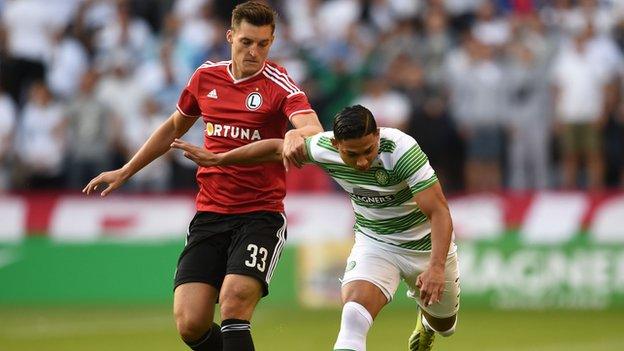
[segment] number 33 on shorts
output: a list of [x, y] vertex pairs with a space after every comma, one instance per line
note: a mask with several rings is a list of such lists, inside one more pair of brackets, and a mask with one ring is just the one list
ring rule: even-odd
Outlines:
[[250, 254], [250, 259], [245, 261], [245, 265], [252, 268], [255, 267], [261, 272], [264, 272], [266, 268], [266, 261], [268, 254], [268, 250], [263, 247], [259, 247], [254, 244], [250, 244], [246, 247]]

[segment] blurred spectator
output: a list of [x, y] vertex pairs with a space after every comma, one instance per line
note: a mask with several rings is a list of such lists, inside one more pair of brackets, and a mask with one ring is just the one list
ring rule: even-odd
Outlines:
[[408, 130], [408, 134], [413, 136], [427, 155], [429, 160], [446, 192], [453, 193], [463, 189], [463, 180], [461, 180], [463, 159], [462, 145], [452, 120], [448, 112], [446, 101], [442, 96], [436, 93], [430, 95], [425, 97], [424, 101], [420, 109], [414, 110]]
[[363, 93], [353, 104], [359, 104], [369, 109], [375, 117], [379, 127], [386, 127], [395, 128], [406, 131], [411, 111], [411, 106], [407, 97], [401, 93], [390, 89], [385, 79], [373, 78], [366, 81]]
[[8, 92], [20, 105], [26, 100], [28, 87], [33, 81], [45, 79], [46, 63], [50, 58], [52, 50], [52, 33], [56, 32], [58, 24], [55, 16], [51, 16], [50, 8], [45, 0], [10, 0], [5, 3], [2, 14], [2, 22], [6, 32], [6, 43], [10, 60], [9, 66], [4, 68], [8, 74], [7, 78], [10, 83], [6, 88]]
[[388, 67], [390, 63], [397, 59], [397, 57], [404, 56], [414, 60], [420, 59], [425, 53], [423, 49], [421, 39], [418, 34], [413, 22], [408, 20], [403, 20], [397, 24], [393, 31], [389, 32], [386, 36], [382, 37], [380, 44], [374, 53], [377, 59], [374, 65], [373, 69], [375, 73], [380, 74], [388, 71]]
[[110, 56], [118, 55], [120, 50], [127, 57], [132, 59], [131, 64], [135, 65], [148, 56], [152, 47], [153, 41], [151, 30], [146, 21], [132, 15], [129, 0], [116, 0], [116, 13], [112, 20], [106, 23], [104, 27], [97, 32], [96, 43], [99, 59], [106, 61], [110, 59]]
[[[169, 116], [161, 112], [159, 104], [153, 98], [148, 98], [143, 101], [141, 114], [138, 117], [137, 123], [126, 125], [129, 145], [127, 158], [136, 153], [143, 144], [151, 135]], [[167, 190], [170, 184], [171, 172], [171, 152], [168, 156], [160, 157], [152, 162], [132, 177], [129, 183], [130, 188], [135, 191], [150, 192], [155, 192]]]
[[617, 116], [616, 122], [618, 127], [619, 135], [619, 139], [620, 140], [616, 139], [616, 146], [619, 151], [619, 167], [618, 172], [619, 170], [620, 179], [619, 184], [620, 188], [624, 189], [624, 152], [621, 150], [624, 150], [624, 110], [620, 110]]
[[544, 61], [539, 61], [530, 49], [522, 43], [516, 43], [510, 47], [507, 71], [508, 96], [509, 138], [509, 172], [511, 188], [520, 190], [535, 189], [545, 189], [550, 183], [549, 161], [549, 152], [551, 129], [549, 90], [547, 75], [547, 67]]
[[303, 50], [302, 57], [307, 65], [310, 79], [304, 82], [306, 88], [311, 97], [314, 106], [325, 129], [331, 129], [334, 115], [357, 98], [362, 79], [370, 72], [375, 60], [375, 55], [371, 54], [373, 48], [372, 42], [366, 41], [356, 27], [352, 27], [347, 38], [340, 40], [335, 39], [332, 44], [336, 46], [316, 46], [317, 51], [308, 52]]
[[186, 18], [177, 18], [180, 26], [177, 39], [178, 45], [186, 60], [186, 64], [192, 67], [196, 67], [202, 64], [209, 57], [212, 61], [216, 60], [216, 54], [219, 50], [217, 47], [225, 36], [225, 31], [221, 22], [215, 19], [213, 12], [213, 4], [205, 1], [193, 16]]
[[571, 21], [577, 22], [581, 24], [587, 21], [594, 23], [596, 32], [600, 34], [610, 34], [614, 27], [616, 22], [615, 13], [610, 9], [600, 4], [598, 0], [578, 0], [577, 2], [578, 6], [574, 9], [573, 14], [576, 18]]
[[101, 172], [112, 167], [113, 153], [116, 139], [120, 134], [121, 127], [119, 121], [104, 104], [97, 100], [95, 93], [95, 87], [99, 78], [97, 72], [91, 70], [82, 75], [78, 94], [70, 103], [67, 109], [68, 157], [67, 163], [68, 179], [68, 186], [72, 189], [82, 189], [87, 183], [91, 179]]
[[410, 105], [410, 113], [417, 110], [421, 111], [425, 100], [428, 96], [441, 91], [437, 86], [427, 83], [425, 70], [417, 61], [411, 60], [408, 55], [403, 55], [396, 58], [391, 64], [386, 77], [386, 83], [390, 85], [407, 98]]
[[362, 13], [362, 6], [360, 1], [354, 0], [334, 0], [332, 1], [325, 1], [320, 4], [316, 10], [316, 22], [318, 34], [321, 38], [334, 38], [338, 40], [346, 38], [352, 27], [358, 25], [358, 20]]
[[[580, 0], [293, 0], [276, 2], [280, 16], [277, 28], [279, 39], [273, 44], [271, 60], [281, 63], [303, 87], [326, 129], [331, 128], [334, 113], [356, 101], [377, 109], [383, 124], [406, 129], [419, 140], [448, 188], [471, 191], [499, 189], [503, 174], [508, 175], [506, 184], [519, 189], [555, 186], [561, 172], [565, 188], [587, 183], [591, 189], [618, 184], [619, 169], [624, 161], [622, 122], [624, 55], [624, 1]], [[157, 119], [169, 114], [193, 68], [206, 60], [218, 61], [228, 57], [229, 46], [224, 37], [232, 7], [240, 1], [190, 0], [147, 1], [123, 0], [0, 0], [0, 84], [16, 104], [15, 143], [19, 140], [23, 107], [32, 81], [45, 80], [54, 96], [70, 104], [69, 135], [88, 135], [101, 120], [120, 121], [111, 157], [106, 150], [99, 160], [116, 164], [135, 147], [133, 140], [146, 127], [145, 112]], [[173, 156], [170, 188], [193, 188], [195, 167], [184, 158]], [[70, 165], [85, 148], [72, 144], [60, 158], [67, 159], [69, 183], [76, 187], [83, 171], [97, 172], [96, 165], [80, 167]], [[560, 134], [562, 167], [548, 167], [549, 155], [560, 156], [548, 145], [553, 136], [543, 123], [554, 122]], [[553, 95], [543, 89], [550, 82], [560, 91], [552, 112], [538, 112]], [[92, 70], [99, 72], [94, 92], [80, 90], [82, 74], [94, 76]], [[568, 44], [568, 35], [585, 31], [588, 25], [595, 28], [582, 45]], [[201, 123], [192, 128], [199, 144], [205, 128]], [[150, 180], [144, 188], [160, 188]], [[106, 118], [81, 115], [100, 116], [102, 110], [109, 111]], [[457, 150], [464, 141], [466, 150]]]
[[572, 0], [554, 0], [546, 3], [545, 7], [541, 11], [546, 24], [560, 35], [565, 33], [570, 30], [570, 27], [578, 27], [578, 21], [579, 17], [575, 16], [573, 2]]
[[68, 100], [76, 94], [81, 77], [88, 68], [89, 63], [86, 50], [73, 34], [73, 27], [68, 27], [64, 30], [58, 32], [54, 40], [47, 78], [47, 82], [52, 92], [58, 97]]
[[482, 0], [430, 0], [430, 7], [444, 8], [448, 13], [451, 18], [451, 22], [454, 29], [458, 32], [463, 33], [469, 29], [473, 21], [474, 15], [478, 6], [479, 6]]
[[297, 24], [290, 27], [291, 34], [293, 41], [307, 48], [313, 46], [314, 38], [318, 32], [317, 25], [314, 14], [316, 14], [320, 4], [320, 0], [290, 0], [283, 3], [287, 19], [291, 24], [296, 23]]
[[552, 59], [558, 49], [558, 39], [555, 34], [548, 30], [544, 22], [537, 13], [533, 13], [522, 16], [514, 17], [512, 24], [512, 40], [519, 42], [528, 47], [538, 62], [545, 63]]
[[123, 126], [120, 137], [122, 147], [126, 150], [122, 153], [126, 154], [133, 149], [133, 143], [129, 140], [133, 138], [128, 133], [135, 128], [135, 125], [143, 123], [141, 121], [142, 108], [148, 93], [140, 84], [132, 73], [131, 58], [127, 57], [127, 52], [119, 51], [112, 58], [110, 73], [103, 74], [102, 79], [98, 81], [96, 89], [96, 97], [100, 101], [119, 118]]
[[389, 32], [400, 22], [410, 21], [414, 19], [423, 3], [423, 2], [407, 0], [375, 0], [368, 2], [364, 2], [363, 17], [374, 26], [374, 28], [381, 32]]
[[15, 81], [12, 81], [12, 76], [8, 72], [12, 64], [12, 60], [8, 53], [7, 38], [6, 32], [1, 22], [0, 23], [0, 86], [3, 90], [4, 95], [7, 86], [14, 85]]
[[584, 158], [587, 171], [587, 186], [591, 189], [602, 188], [604, 167], [602, 149], [603, 142], [602, 133], [602, 127], [606, 121], [605, 110], [605, 95], [608, 84], [608, 79], [605, 68], [594, 60], [588, 47], [594, 33], [591, 25], [587, 25], [584, 29], [576, 32], [572, 41], [562, 47], [553, 65], [553, 83], [555, 90], [555, 129], [558, 135], [561, 147], [563, 162], [562, 166], [563, 176], [562, 184], [564, 188], [572, 188], [577, 186], [577, 182], [580, 162]]
[[510, 31], [509, 22], [503, 17], [496, 16], [496, 8], [492, 0], [484, 0], [477, 9], [476, 15], [477, 15], [476, 21], [473, 28], [473, 34], [477, 40], [487, 45], [495, 47], [500, 47], [507, 43], [510, 37]]
[[12, 99], [2, 91], [0, 85], [0, 194], [10, 188], [10, 167], [12, 146], [16, 117], [16, 109]]
[[80, 20], [85, 28], [94, 29], [100, 29], [114, 21], [116, 14], [116, 0], [86, 0], [81, 5], [76, 20]]
[[203, 7], [207, 4], [211, 4], [213, 0], [176, 0], [174, 2], [172, 11], [175, 16], [181, 20], [186, 20], [197, 16], [197, 14], [201, 13]]
[[[314, 56], [322, 61], [321, 63], [331, 68], [339, 70], [343, 68], [350, 72], [355, 72], [367, 65], [368, 58], [374, 46], [374, 42], [371, 38], [373, 34], [365, 27], [354, 24], [347, 28], [343, 36], [329, 36], [325, 38], [323, 44], [313, 48]], [[339, 68], [336, 66], [343, 66]]]
[[50, 91], [43, 81], [37, 81], [32, 84], [29, 93], [29, 97], [22, 112], [17, 131], [17, 139], [15, 145], [15, 151], [17, 164], [14, 182], [22, 189], [55, 189], [62, 188], [64, 184], [63, 166], [66, 144], [64, 129], [64, 113], [62, 105], [54, 100]]
[[622, 104], [622, 98], [620, 95], [617, 109], [608, 121], [605, 127], [605, 150], [605, 182], [607, 186], [624, 188], [624, 108]]
[[426, 74], [426, 79], [428, 84], [441, 90], [444, 83], [444, 58], [451, 49], [453, 44], [450, 31], [448, 27], [446, 15], [443, 11], [429, 11], [425, 14], [424, 23], [424, 31], [422, 41], [422, 50], [423, 62]]
[[175, 89], [176, 98], [171, 105], [166, 106], [168, 107], [175, 106], [180, 89], [185, 86], [192, 72], [191, 66], [188, 66], [185, 61], [180, 58], [175, 56], [173, 39], [168, 39], [161, 43], [159, 55], [156, 59], [149, 60], [137, 68], [134, 74], [136, 80], [143, 90], [153, 95], [158, 95], [169, 89]]
[[144, 19], [149, 26], [152, 32], [160, 32], [164, 18], [170, 10], [172, 6], [172, 0], [157, 0], [155, 1], [131, 0], [130, 5], [131, 3], [132, 12], [138, 17]]
[[466, 181], [466, 187], [468, 191], [480, 191], [499, 190], [502, 181], [500, 164], [503, 153], [504, 143], [503, 129], [504, 125], [505, 77], [499, 63], [495, 60], [493, 48], [474, 39], [468, 39], [466, 45], [467, 61], [459, 62], [451, 73], [454, 77], [450, 78], [454, 85], [450, 90], [456, 105], [454, 116], [461, 135], [465, 142], [467, 150], [464, 176]]

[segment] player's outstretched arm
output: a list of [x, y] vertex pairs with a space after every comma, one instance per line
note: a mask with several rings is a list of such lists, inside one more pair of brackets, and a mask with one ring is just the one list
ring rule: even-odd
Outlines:
[[101, 196], [105, 196], [122, 185], [133, 175], [155, 159], [162, 155], [170, 149], [170, 145], [175, 139], [180, 137], [187, 132], [197, 119], [197, 118], [183, 116], [180, 112], [176, 111], [164, 122], [159, 126], [131, 159], [120, 169], [102, 173], [90, 181], [85, 187], [82, 192], [88, 195], [92, 192], [101, 190], [105, 186], [101, 192]]
[[234, 165], [232, 164], [255, 164], [269, 162], [278, 162], [282, 161], [282, 157], [283, 139], [270, 139], [258, 141], [223, 153], [216, 154], [209, 151], [204, 148], [193, 145], [182, 140], [176, 139], [171, 145], [172, 148], [180, 149], [184, 151], [183, 155], [197, 164], [204, 167]]
[[428, 267], [417, 279], [417, 284], [420, 290], [420, 297], [422, 302], [428, 305], [438, 302], [442, 296], [445, 280], [445, 267], [448, 253], [452, 238], [452, 222], [448, 205], [441, 188], [440, 184], [437, 182], [430, 187], [416, 194], [414, 198], [420, 209], [429, 219], [431, 223], [431, 232], [432, 248], [431, 255]]

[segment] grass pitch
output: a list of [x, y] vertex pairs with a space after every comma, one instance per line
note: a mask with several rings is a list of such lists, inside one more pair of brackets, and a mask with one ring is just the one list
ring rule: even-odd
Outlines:
[[[187, 350], [177, 337], [169, 306], [59, 307], [16, 307], [0, 306], [0, 351], [98, 351]], [[622, 331], [623, 311], [505, 311], [465, 309], [460, 312], [457, 333], [450, 338], [437, 337], [434, 350], [455, 350], [564, 351], [587, 350], [616, 351], [624, 350], [624, 335]], [[309, 310], [261, 305], [251, 324], [257, 351], [278, 351], [285, 350], [308, 351], [330, 350], [338, 330], [340, 311], [335, 309], [327, 310]], [[391, 305], [380, 314], [369, 334], [367, 350], [374, 351], [406, 350], [407, 339], [415, 321], [415, 311], [408, 307]]]

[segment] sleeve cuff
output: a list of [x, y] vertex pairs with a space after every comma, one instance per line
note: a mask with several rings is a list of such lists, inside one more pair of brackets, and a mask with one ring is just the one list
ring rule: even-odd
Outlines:
[[180, 107], [179, 105], [176, 105], [176, 108], [183, 116], [188, 117], [192, 117], [197, 118], [195, 117], [199, 117], [202, 115], [193, 115], [185, 113]]
[[306, 109], [304, 110], [299, 110], [291, 113], [288, 117], [289, 120], [291, 120], [294, 115], [306, 113], [311, 113], [316, 112], [312, 109]]

